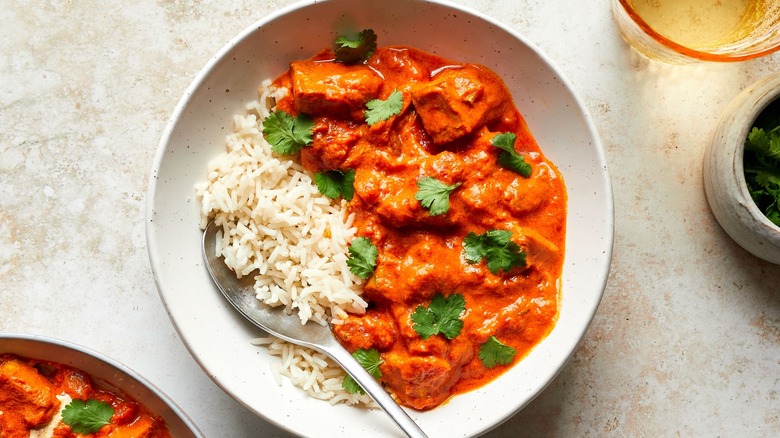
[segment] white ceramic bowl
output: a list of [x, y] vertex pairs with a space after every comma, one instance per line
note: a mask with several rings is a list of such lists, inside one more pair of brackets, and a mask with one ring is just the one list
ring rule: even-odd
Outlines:
[[756, 83], [739, 94], [730, 104], [721, 120], [705, 153], [703, 171], [705, 192], [712, 211], [719, 223], [729, 236], [747, 251], [760, 258], [775, 264], [780, 264], [780, 228], [767, 219], [752, 199], [747, 187], [743, 169], [744, 146], [747, 136], [759, 114], [768, 106], [780, 97], [780, 74], [775, 74]]
[[607, 278], [613, 242], [613, 208], [611, 187], [602, 146], [588, 113], [566, 79], [544, 54], [518, 34], [480, 13], [438, 1], [398, 0], [392, 1], [334, 0], [301, 2], [253, 23], [218, 52], [197, 76], [175, 110], [160, 143], [149, 185], [147, 219], [147, 240], [152, 267], [159, 292], [183, 341], [206, 372], [221, 388], [253, 412], [294, 433], [309, 437], [396, 436], [400, 433], [381, 411], [367, 411], [342, 405], [333, 406], [308, 397], [286, 381], [279, 387], [272, 376], [268, 352], [248, 344], [258, 332], [231, 309], [211, 282], [200, 256], [199, 209], [193, 186], [206, 178], [207, 163], [224, 149], [224, 136], [231, 130], [233, 113], [242, 112], [247, 101], [255, 99], [259, 81], [277, 76], [287, 69], [290, 61], [307, 58], [331, 43], [338, 33], [348, 27], [354, 29], [372, 28], [377, 32], [380, 45], [411, 45], [456, 61], [481, 63], [500, 74], [513, 94], [515, 102], [546, 155], [557, 164], [566, 181], [569, 196], [566, 249], [559, 320], [552, 333], [521, 362], [487, 386], [455, 397], [435, 410], [410, 413], [431, 437], [475, 436], [492, 429], [531, 401], [559, 372], [581, 340], [600, 302]]
[[54, 362], [79, 369], [89, 374], [95, 383], [110, 389], [116, 389], [136, 400], [164, 419], [172, 436], [176, 438], [202, 438], [203, 436], [196, 426], [172, 400], [139, 374], [120, 363], [101, 354], [78, 345], [56, 339], [35, 335], [0, 333], [0, 354], [9, 353], [24, 357]]

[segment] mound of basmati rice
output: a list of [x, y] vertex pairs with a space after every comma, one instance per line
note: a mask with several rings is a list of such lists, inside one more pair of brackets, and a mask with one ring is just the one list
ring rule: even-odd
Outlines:
[[[337, 323], [348, 313], [364, 313], [367, 304], [361, 297], [361, 280], [350, 272], [347, 263], [349, 242], [353, 239], [356, 231], [351, 225], [353, 217], [344, 214], [345, 201], [334, 201], [319, 193], [312, 179], [295, 159], [274, 154], [262, 134], [262, 122], [283, 90], [270, 90], [270, 80], [262, 84], [259, 101], [248, 103], [246, 113], [234, 115], [234, 131], [226, 137], [227, 150], [209, 164], [207, 180], [195, 187], [201, 203], [201, 229], [212, 219], [224, 229], [218, 236], [217, 249], [238, 278], [254, 274], [256, 298], [269, 306], [285, 306], [288, 312], [297, 314], [302, 323], [326, 324], [330, 319]], [[328, 400], [332, 403], [370, 403], [368, 396], [348, 394], [341, 386], [344, 371], [323, 354], [270, 337], [254, 340], [254, 345], [265, 345], [272, 355], [280, 357], [281, 363], [274, 370], [275, 374], [289, 377], [292, 382], [314, 397]]]

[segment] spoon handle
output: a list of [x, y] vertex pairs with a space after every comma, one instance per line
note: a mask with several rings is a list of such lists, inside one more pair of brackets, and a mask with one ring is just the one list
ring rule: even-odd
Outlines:
[[415, 422], [395, 401], [384, 389], [378, 381], [372, 376], [356, 361], [352, 357], [347, 350], [342, 347], [337, 341], [336, 343], [327, 346], [327, 353], [359, 384], [405, 433], [409, 438], [427, 438], [427, 436], [419, 426]]

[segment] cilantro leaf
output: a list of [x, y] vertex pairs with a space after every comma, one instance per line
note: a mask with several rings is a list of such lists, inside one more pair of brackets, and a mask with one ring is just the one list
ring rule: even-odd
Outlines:
[[[384, 362], [379, 352], [375, 348], [367, 349], [360, 348], [351, 354], [363, 368], [374, 378], [378, 379], [382, 377], [380, 367]], [[365, 394], [363, 389], [351, 376], [347, 374], [342, 381], [342, 387], [348, 392], [352, 394], [358, 393]]]
[[530, 177], [532, 170], [531, 164], [526, 162], [524, 157], [516, 152], [514, 145], [516, 138], [514, 133], [507, 132], [494, 136], [491, 142], [492, 146], [496, 147], [504, 151], [499, 154], [498, 163], [502, 166], [526, 178]]
[[372, 348], [370, 349], [357, 349], [352, 355], [370, 375], [377, 379], [383, 377], [379, 366], [385, 361], [381, 359], [380, 353], [376, 349]]
[[490, 230], [482, 234], [478, 235], [472, 232], [467, 235], [463, 243], [464, 251], [464, 255], [468, 263], [474, 264], [486, 259], [488, 268], [493, 274], [497, 274], [501, 269], [508, 273], [512, 268], [526, 265], [526, 255], [516, 243], [511, 240], [512, 232], [505, 230]]
[[109, 424], [115, 410], [107, 403], [94, 399], [83, 400], [77, 399], [73, 399], [69, 404], [65, 406], [62, 412], [62, 421], [70, 427], [73, 432], [80, 434], [91, 434], [96, 432], [105, 425]]
[[745, 144], [746, 148], [753, 151], [758, 152], [764, 155], [768, 158], [780, 160], [780, 135], [774, 130], [768, 133], [763, 130], [765, 129], [753, 127]]
[[767, 132], [762, 128], [753, 127], [745, 142], [744, 163], [744, 173], [747, 186], [751, 196], [757, 206], [768, 219], [776, 225], [780, 227], [780, 136], [780, 125]]
[[355, 170], [351, 169], [344, 172], [336, 170], [317, 172], [314, 176], [315, 183], [319, 191], [326, 196], [333, 199], [343, 196], [348, 201], [352, 199], [354, 195], [354, 190]]
[[341, 380], [341, 387], [347, 390], [348, 393], [353, 394], [357, 393], [364, 394], [367, 392], [348, 374]]
[[304, 114], [300, 114], [294, 118], [289, 114], [281, 110], [277, 110], [270, 113], [263, 121], [263, 133], [270, 144], [273, 152], [282, 155], [292, 155], [296, 153], [303, 147], [311, 143], [313, 135], [314, 122], [310, 117]]
[[439, 215], [447, 212], [450, 206], [449, 199], [450, 193], [463, 184], [459, 182], [453, 185], [447, 185], [432, 177], [424, 177], [417, 181], [418, 190], [414, 198], [419, 201], [424, 208], [428, 209], [431, 216]]
[[386, 120], [400, 113], [403, 107], [403, 94], [396, 89], [390, 94], [386, 100], [375, 99], [367, 102], [366, 105], [365, 119], [367, 124], [372, 125], [380, 121]]
[[342, 380], [342, 388], [345, 389], [348, 393], [353, 394], [357, 393], [364, 394], [366, 393], [361, 386], [347, 373]]
[[411, 316], [413, 323], [412, 328], [424, 339], [428, 339], [429, 337], [440, 333], [449, 339], [457, 337], [463, 326], [463, 322], [460, 318], [461, 313], [465, 312], [465, 300], [461, 294], [452, 294], [445, 298], [442, 294], [437, 294], [432, 300], [428, 308], [419, 305]]
[[516, 142], [516, 134], [509, 132], [497, 134], [492, 138], [491, 142], [492, 146], [496, 147], [505, 151], [511, 153], [515, 152], [514, 145], [515, 140]]
[[490, 336], [488, 340], [480, 346], [478, 356], [485, 367], [491, 369], [499, 365], [507, 365], [511, 364], [517, 352], [514, 348], [508, 346], [502, 343], [494, 336]]
[[349, 248], [349, 257], [346, 263], [353, 274], [362, 279], [368, 279], [373, 273], [376, 266], [376, 260], [378, 255], [378, 251], [375, 245], [368, 238], [360, 237], [352, 241]]
[[371, 29], [365, 29], [357, 34], [341, 35], [335, 39], [334, 45], [336, 60], [346, 64], [355, 64], [369, 59], [374, 53], [377, 47], [377, 34]]

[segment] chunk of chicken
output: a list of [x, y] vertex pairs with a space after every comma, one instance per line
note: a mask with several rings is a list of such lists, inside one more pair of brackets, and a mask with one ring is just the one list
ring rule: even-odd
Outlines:
[[395, 339], [395, 331], [392, 322], [387, 314], [368, 311], [365, 315], [349, 315], [342, 324], [333, 324], [333, 330], [340, 341], [348, 350], [367, 349], [374, 348], [383, 351], [391, 347]]
[[513, 236], [514, 240], [526, 251], [528, 265], [534, 265], [539, 266], [553, 264], [561, 257], [561, 249], [555, 244], [543, 236], [533, 228], [525, 227], [516, 227]]
[[448, 143], [471, 133], [480, 127], [500, 117], [509, 104], [509, 93], [501, 79], [493, 72], [472, 64], [444, 69], [435, 75], [431, 81], [415, 85], [412, 89], [411, 100], [426, 130], [436, 144]]
[[321, 170], [339, 170], [349, 151], [361, 138], [361, 132], [357, 127], [357, 123], [348, 121], [318, 120], [313, 131], [313, 141], [309, 146], [301, 150], [301, 161], [305, 168], [315, 173]]
[[383, 374], [382, 380], [387, 383], [394, 389], [394, 393], [404, 404], [420, 410], [430, 409], [440, 404], [450, 396], [449, 390], [456, 374], [448, 361], [442, 358], [433, 356], [409, 356], [391, 352], [384, 355], [385, 363], [380, 367]]
[[108, 434], [107, 433], [106, 438], [150, 438], [154, 436], [153, 433], [155, 424], [154, 419], [146, 415], [142, 415], [133, 422], [129, 424], [122, 425], [115, 428]]
[[291, 62], [292, 84], [293, 93], [296, 108], [301, 112], [313, 115], [324, 115], [351, 116], [355, 119], [362, 119], [364, 106], [367, 101], [377, 98], [382, 84], [382, 79], [367, 66], [346, 66], [340, 63], [316, 61]]
[[[51, 420], [53, 416], [59, 409], [59, 402], [56, 397], [49, 382], [33, 367], [13, 358], [0, 357], [0, 412], [4, 412], [0, 419], [0, 423], [15, 422], [17, 426], [21, 425], [26, 430], [37, 427]], [[0, 430], [6, 431], [2, 435], [3, 437], [10, 436], [8, 430], [15, 429], [8, 424], [4, 425], [0, 424]]]

